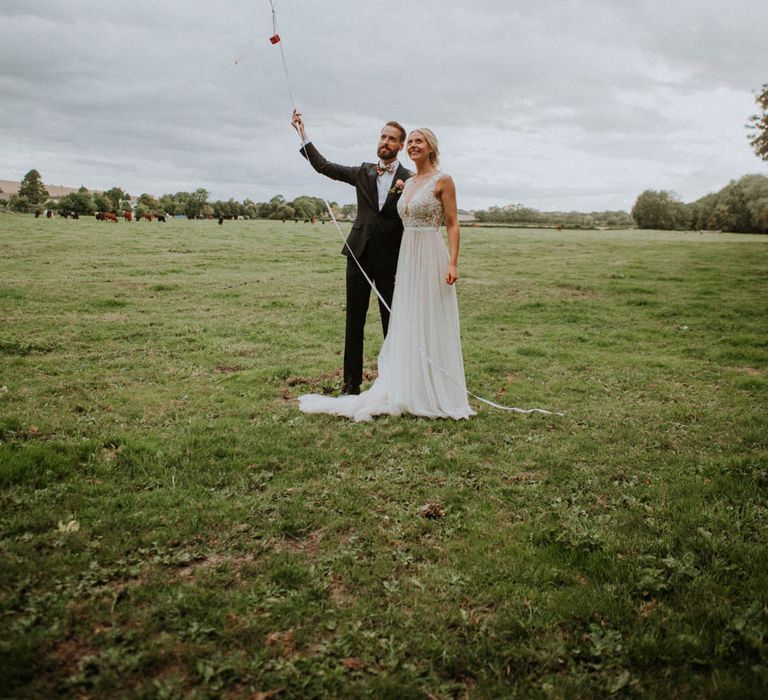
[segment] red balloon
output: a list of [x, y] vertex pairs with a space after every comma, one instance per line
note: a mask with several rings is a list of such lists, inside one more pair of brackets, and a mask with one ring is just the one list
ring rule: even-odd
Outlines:
[[278, 43], [279, 41], [280, 43], [280, 36], [277, 34], [274, 35], [270, 37], [270, 41], [273, 45]]

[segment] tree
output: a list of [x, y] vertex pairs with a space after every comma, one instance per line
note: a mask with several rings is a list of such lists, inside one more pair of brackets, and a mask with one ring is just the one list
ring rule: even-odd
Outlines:
[[117, 214], [119, 214], [123, 208], [123, 201], [130, 198], [129, 194], [118, 187], [114, 187], [104, 193], [104, 194], [109, 200], [111, 204], [111, 211]]
[[10, 197], [8, 201], [8, 208], [13, 211], [22, 212], [28, 212], [31, 207], [31, 203], [26, 196], [15, 194]]
[[111, 211], [112, 207], [112, 202], [105, 194], [101, 193], [96, 193], [93, 197], [94, 204], [97, 210], [103, 212]]
[[195, 192], [190, 195], [185, 205], [185, 214], [191, 219], [202, 217], [205, 211], [207, 213], [206, 205], [209, 195], [208, 191], [202, 188], [198, 188]]
[[687, 230], [691, 221], [691, 211], [678, 198], [673, 192], [646, 190], [638, 198], [630, 213], [640, 229]]
[[256, 205], [259, 218], [268, 219], [272, 217], [272, 215], [280, 206], [285, 204], [285, 198], [281, 195], [276, 195], [268, 202], [261, 202]]
[[175, 196], [171, 194], [165, 194], [160, 197], [159, 204], [159, 210], [167, 213], [171, 216], [183, 213], [184, 209], [183, 203]]
[[238, 216], [239, 205], [232, 199], [226, 202], [221, 200], [212, 203], [213, 216], [228, 218]]
[[92, 214], [96, 209], [91, 193], [82, 185], [77, 192], [71, 193], [61, 198], [59, 202], [59, 211], [73, 211], [85, 215]]
[[731, 182], [727, 188], [722, 192], [718, 202], [719, 226], [722, 230], [734, 232], [750, 232], [752, 228], [752, 217], [748, 205], [747, 197], [743, 187], [740, 182]]
[[290, 205], [282, 203], [278, 205], [269, 218], [276, 220], [287, 219], [292, 219], [297, 216], [295, 210]]
[[297, 218], [307, 219], [318, 218], [327, 212], [324, 201], [320, 198], [303, 195], [293, 200], [289, 205], [294, 211]]
[[692, 203], [689, 207], [693, 214], [693, 228], [741, 232], [768, 232], [768, 177], [761, 175], [747, 175], [736, 181], [732, 181], [718, 192], [709, 194]]
[[160, 202], [156, 198], [151, 195], [147, 193], [143, 193], [138, 197], [137, 204], [143, 207], [146, 211], [153, 212], [159, 212], [161, 208]]
[[764, 160], [768, 161], [768, 82], [762, 86], [762, 92], [756, 96], [755, 100], [761, 111], [761, 113], [751, 116], [747, 128], [754, 132], [749, 138], [750, 144], [757, 155]]
[[32, 169], [25, 175], [20, 184], [18, 192], [18, 196], [27, 200], [30, 205], [34, 205], [43, 204], [49, 196], [49, 193], [43, 185], [40, 174], [36, 169]]
[[244, 211], [244, 215], [246, 218], [253, 219], [258, 218], [258, 205], [250, 199], [247, 198], [243, 201], [242, 206]]

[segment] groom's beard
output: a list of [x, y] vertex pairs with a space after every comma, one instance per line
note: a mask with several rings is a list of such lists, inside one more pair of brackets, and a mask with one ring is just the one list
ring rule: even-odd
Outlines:
[[395, 149], [390, 149], [385, 146], [380, 146], [377, 151], [377, 155], [380, 159], [385, 160], [390, 160], [396, 158], [398, 151]]

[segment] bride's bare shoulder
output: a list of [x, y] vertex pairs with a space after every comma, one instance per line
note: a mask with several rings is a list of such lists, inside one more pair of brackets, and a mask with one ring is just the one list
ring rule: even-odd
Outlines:
[[438, 196], [444, 192], [455, 192], [455, 184], [450, 174], [444, 173], [440, 173], [436, 182], [435, 188], [435, 192]]

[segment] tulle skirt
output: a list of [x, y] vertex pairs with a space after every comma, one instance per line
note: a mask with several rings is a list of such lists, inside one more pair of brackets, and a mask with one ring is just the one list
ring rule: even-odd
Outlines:
[[371, 388], [355, 396], [330, 397], [311, 393], [299, 397], [300, 410], [306, 413], [327, 413], [347, 417], [357, 421], [369, 420], [376, 415], [400, 415], [405, 413], [432, 418], [464, 419], [476, 414], [468, 405], [460, 338], [460, 329], [456, 289], [444, 281], [450, 256], [438, 228], [405, 227], [399, 255], [389, 328], [378, 358], [378, 376]]

